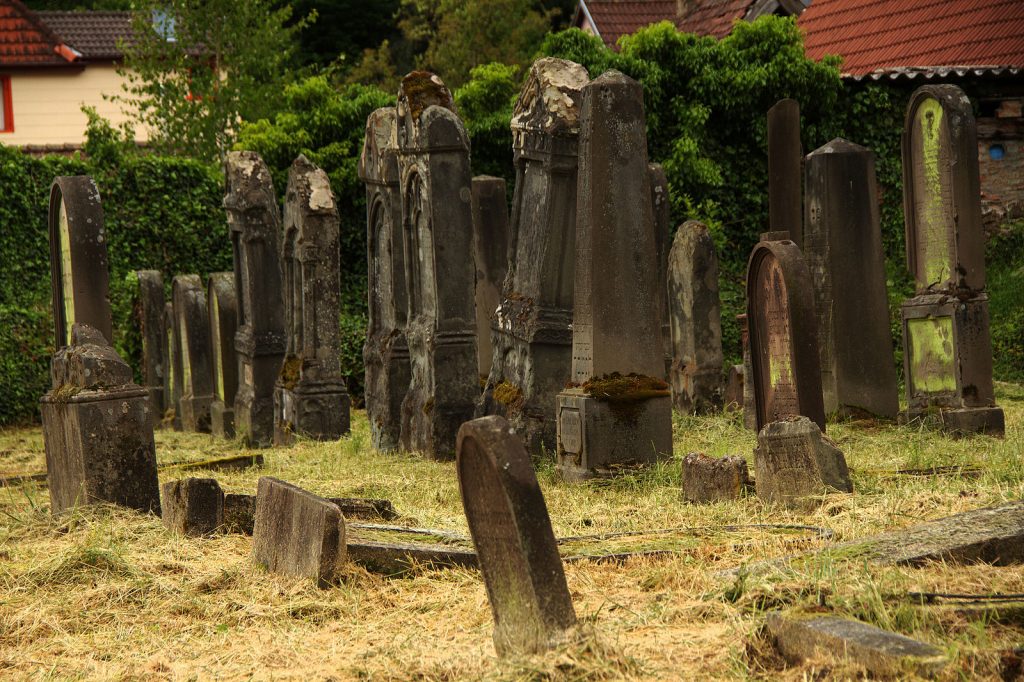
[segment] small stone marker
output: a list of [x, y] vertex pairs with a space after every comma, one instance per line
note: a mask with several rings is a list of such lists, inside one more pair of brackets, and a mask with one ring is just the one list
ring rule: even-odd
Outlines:
[[804, 504], [804, 498], [820, 497], [830, 488], [844, 492], [852, 492], [853, 488], [843, 453], [822, 435], [816, 424], [804, 416], [773, 422], [765, 426], [758, 435], [758, 443], [755, 453], [755, 476], [757, 496], [766, 501], [799, 506]]
[[238, 319], [234, 274], [229, 272], [210, 274], [207, 295], [212, 356], [214, 397], [210, 408], [212, 433], [221, 438], [234, 438], [234, 403], [238, 388], [238, 360], [234, 345]]
[[281, 229], [279, 212], [270, 173], [259, 155], [253, 152], [229, 152], [225, 161], [226, 191], [224, 202], [232, 243], [238, 317], [235, 345], [239, 363], [239, 387], [235, 397], [235, 429], [248, 447], [268, 447], [272, 445], [274, 424], [273, 405], [274, 386], [283, 361], [286, 345], [279, 251]]
[[762, 236], [762, 241], [789, 239], [799, 247], [803, 246], [801, 182], [801, 165], [803, 157], [800, 136], [800, 105], [793, 99], [782, 99], [769, 109], [767, 117], [768, 166], [769, 178], [769, 214], [770, 232]]
[[466, 516], [485, 582], [495, 624], [493, 639], [499, 656], [540, 653], [565, 640], [568, 630], [576, 624], [576, 618], [547, 509], [528, 453], [505, 419], [491, 415], [465, 423], [458, 433], [457, 466], [460, 491]]
[[336, 440], [350, 431], [350, 400], [341, 370], [340, 294], [339, 245], [340, 236], [339, 217], [335, 199], [325, 172], [300, 154], [290, 168], [285, 204], [282, 270], [284, 278], [287, 344], [286, 357], [275, 387], [275, 443], [282, 446], [291, 443], [295, 434], [316, 440]]
[[486, 381], [492, 365], [492, 347], [491, 332], [492, 320], [501, 300], [501, 291], [508, 268], [509, 242], [510, 238], [505, 179], [485, 175], [472, 178], [472, 200], [474, 239], [474, 260], [476, 269], [475, 290], [478, 372], [480, 378]]
[[165, 380], [164, 389], [166, 405], [164, 415], [165, 420], [168, 412], [170, 413], [171, 426], [176, 430], [182, 430], [180, 406], [181, 383], [180, 348], [178, 341], [177, 326], [175, 320], [173, 302], [166, 302], [164, 310], [164, 319], [165, 341], [164, 346], [165, 368]]
[[164, 346], [165, 342], [164, 319], [165, 299], [162, 274], [154, 269], [132, 272], [136, 289], [133, 305], [132, 320], [140, 335], [142, 347], [142, 378], [150, 400], [150, 407], [154, 415], [162, 416], [166, 408], [164, 400], [165, 364]]
[[729, 370], [724, 391], [723, 405], [726, 409], [735, 410], [743, 410], [745, 385], [743, 365], [732, 365]]
[[677, 411], [686, 414], [705, 414], [721, 408], [723, 403], [723, 361], [720, 304], [718, 289], [718, 264], [714, 244], [706, 227], [698, 221], [688, 221], [677, 229], [669, 257], [668, 292], [669, 315], [671, 331], [671, 381], [673, 405]]
[[201, 281], [198, 275], [177, 275], [172, 282], [172, 295], [180, 355], [181, 377], [181, 391], [179, 401], [182, 428], [187, 431], [210, 433], [210, 407], [213, 400], [213, 374], [210, 351], [209, 315]]
[[270, 477], [261, 477], [258, 484], [253, 539], [255, 561], [270, 571], [291, 576], [313, 578], [322, 586], [327, 586], [332, 580], [337, 570], [346, 561], [345, 522], [337, 505], [289, 483]]
[[767, 625], [779, 651], [791, 662], [823, 658], [838, 661], [848, 660], [854, 664], [862, 667], [873, 676], [892, 677], [912, 676], [933, 677], [941, 673], [949, 662], [943, 651], [937, 647], [851, 619], [825, 615], [788, 615], [777, 612], [768, 613]]
[[214, 534], [224, 525], [225, 511], [225, 496], [218, 482], [211, 478], [188, 478], [166, 482], [161, 485], [162, 501], [162, 516], [164, 525], [176, 533], [188, 536], [200, 536]]
[[744, 488], [750, 485], [747, 462], [744, 458], [736, 456], [717, 458], [710, 457], [701, 453], [691, 453], [685, 456], [682, 463], [682, 488], [684, 500], [693, 503], [710, 503], [737, 499], [742, 495]]

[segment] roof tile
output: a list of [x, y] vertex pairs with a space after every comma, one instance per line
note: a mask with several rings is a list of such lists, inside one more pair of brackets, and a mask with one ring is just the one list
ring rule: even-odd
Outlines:
[[61, 41], [19, 0], [1, 0], [0, 5], [0, 67], [50, 65], [66, 65], [70, 61], [60, 54]]

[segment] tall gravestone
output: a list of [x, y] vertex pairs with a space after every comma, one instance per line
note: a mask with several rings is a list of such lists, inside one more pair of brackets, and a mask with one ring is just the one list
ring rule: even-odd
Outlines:
[[660, 336], [665, 362], [664, 378], [668, 380], [672, 373], [673, 351], [667, 284], [669, 276], [669, 256], [672, 245], [671, 241], [671, 210], [667, 177], [661, 164], [649, 163], [648, 170], [650, 178], [651, 196], [654, 220], [654, 235], [657, 256], [659, 285], [656, 290], [661, 318]]
[[275, 391], [275, 443], [288, 444], [296, 434], [317, 440], [336, 440], [349, 431], [350, 400], [341, 370], [339, 214], [326, 172], [301, 155], [291, 165], [285, 203], [282, 271], [284, 283], [287, 341], [287, 353]]
[[580, 154], [576, 216], [577, 222], [572, 364], [572, 385], [558, 394], [558, 468], [564, 479], [575, 480], [613, 473], [624, 466], [651, 463], [672, 452], [670, 386], [661, 379], [664, 373], [659, 288], [657, 250], [647, 157], [643, 93], [639, 82], [612, 70], [583, 86], [581, 111]]
[[267, 447], [272, 444], [274, 427], [273, 400], [274, 388], [284, 357], [286, 345], [279, 251], [280, 217], [269, 171], [259, 155], [253, 152], [230, 152], [225, 162], [227, 192], [224, 201], [232, 243], [238, 312], [238, 325], [235, 342], [239, 368], [239, 386], [234, 401], [235, 430], [249, 447]]
[[165, 299], [162, 273], [155, 270], [144, 270], [132, 273], [135, 285], [132, 315], [132, 320], [141, 340], [142, 360], [141, 375], [149, 396], [151, 409], [157, 417], [163, 415], [165, 409], [164, 390], [165, 373], [164, 336], [164, 313]]
[[373, 446], [379, 451], [390, 451], [399, 448], [401, 431], [401, 407], [411, 379], [408, 347], [404, 331], [408, 315], [397, 143], [397, 126], [395, 108], [389, 107], [376, 110], [368, 117], [364, 145], [359, 164], [359, 175], [366, 186], [368, 265], [368, 320], [367, 339], [363, 349], [365, 400]]
[[460, 118], [454, 113], [452, 96], [439, 77], [426, 71], [413, 71], [402, 80], [396, 112], [408, 300], [408, 323], [406, 331], [411, 363], [411, 381], [402, 405], [402, 445], [405, 450], [418, 451], [433, 459], [453, 458], [458, 426], [472, 417], [474, 402], [480, 391], [477, 375], [472, 237], [471, 180], [469, 161], [469, 141]]
[[798, 247], [791, 240], [759, 242], [751, 254], [747, 271], [747, 313], [752, 374], [750, 378], [754, 393], [758, 432], [770, 423], [796, 416], [808, 417], [824, 433], [825, 422], [815, 316], [810, 273]]
[[826, 413], [847, 416], [863, 413], [895, 420], [899, 408], [896, 371], [892, 351], [884, 258], [881, 234], [874, 156], [870, 150], [842, 139], [835, 139], [806, 157], [805, 212], [803, 250], [814, 288], [824, 407]]
[[206, 299], [199, 275], [177, 275], [172, 282], [172, 298], [178, 341], [181, 391], [179, 401], [182, 428], [187, 431], [210, 433], [210, 408], [213, 401], [213, 371], [210, 353], [209, 317]]
[[577, 622], [546, 505], [528, 453], [508, 422], [497, 415], [466, 422], [458, 433], [457, 466], [461, 498], [486, 586], [495, 624], [493, 638], [498, 655], [521, 655], [540, 652], [566, 640], [567, 631]]
[[234, 399], [238, 386], [238, 361], [234, 345], [238, 319], [234, 273], [230, 272], [211, 273], [208, 280], [207, 294], [212, 362], [214, 396], [211, 405], [211, 430], [214, 435], [223, 438], [234, 438]]
[[51, 189], [49, 217], [52, 287], [56, 348], [51, 367], [52, 388], [40, 400], [51, 510], [55, 514], [78, 505], [105, 502], [160, 513], [152, 413], [147, 390], [134, 383], [132, 370], [117, 354], [109, 342], [111, 320], [105, 232], [99, 193], [90, 177], [56, 177]]
[[670, 316], [672, 361], [670, 374], [673, 404], [676, 410], [686, 414], [711, 412], [722, 407], [724, 386], [722, 339], [717, 256], [711, 235], [701, 222], [687, 221], [677, 229], [669, 257], [667, 290]]
[[505, 179], [487, 176], [479, 176], [472, 179], [472, 200], [474, 235], [474, 257], [476, 268], [475, 291], [478, 373], [482, 381], [486, 381], [492, 364], [492, 347], [491, 330], [492, 322], [501, 299], [501, 293], [508, 267], [509, 227]]
[[516, 178], [513, 202], [509, 268], [492, 331], [493, 361], [485, 390], [478, 404], [477, 414], [498, 414], [508, 419], [522, 436], [530, 453], [538, 456], [543, 449], [554, 450], [556, 443], [556, 396], [571, 379], [573, 295], [576, 251], [576, 200], [579, 153], [579, 110], [582, 88], [590, 80], [585, 69], [576, 63], [554, 58], [544, 58], [534, 62], [516, 103], [511, 124]]
[[908, 265], [915, 280], [916, 296], [902, 303], [905, 384], [909, 409], [902, 417], [911, 422], [935, 413], [944, 428], [954, 432], [979, 432], [1002, 435], [1005, 428], [1003, 411], [995, 405], [987, 293], [985, 293], [984, 236], [982, 231], [976, 125], [970, 101], [959, 87], [948, 85], [919, 87], [909, 102], [902, 139], [904, 203]]
[[180, 350], [178, 342], [177, 327], [175, 320], [173, 303], [169, 301], [164, 306], [164, 341], [165, 375], [164, 391], [166, 404], [164, 418], [170, 420], [170, 425], [175, 430], [181, 430], [180, 396], [181, 392], [180, 378], [181, 374], [180, 359]]
[[770, 108], [767, 117], [767, 132], [769, 179], [769, 214], [770, 232], [761, 236], [762, 241], [790, 239], [799, 247], [803, 245], [801, 183], [801, 165], [803, 157], [800, 136], [800, 106], [794, 99], [782, 99]]

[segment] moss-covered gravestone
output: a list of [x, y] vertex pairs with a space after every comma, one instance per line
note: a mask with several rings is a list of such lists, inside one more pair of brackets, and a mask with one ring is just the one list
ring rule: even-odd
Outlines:
[[211, 430], [214, 435], [223, 438], [232, 438], [234, 434], [234, 402], [238, 386], [238, 361], [234, 345], [237, 328], [237, 299], [233, 272], [211, 273], [208, 280], [207, 293], [212, 361], [214, 397], [210, 407], [211, 417]]
[[568, 630], [576, 624], [576, 618], [547, 509], [529, 455], [507, 421], [497, 415], [469, 421], [461, 427], [458, 436], [457, 467], [461, 497], [486, 587], [495, 623], [493, 638], [498, 655], [521, 655], [540, 652], [565, 640]]
[[359, 165], [359, 175], [366, 186], [368, 265], [368, 318], [367, 339], [363, 349], [365, 402], [373, 446], [379, 451], [390, 451], [399, 448], [401, 427], [401, 406], [410, 382], [409, 352], [404, 332], [407, 316], [407, 300], [397, 148], [396, 115], [393, 106], [376, 110], [367, 119], [365, 139]]
[[336, 440], [349, 431], [350, 400], [341, 370], [339, 237], [339, 217], [336, 202], [326, 173], [301, 155], [292, 164], [289, 174], [285, 205], [282, 265], [284, 283], [287, 353], [275, 390], [275, 444], [289, 444], [295, 433], [316, 440]]
[[164, 384], [165, 406], [163, 418], [169, 421], [174, 430], [181, 430], [180, 396], [181, 392], [180, 378], [181, 374], [180, 357], [180, 349], [174, 313], [173, 303], [169, 301], [165, 303], [163, 319], [165, 369]]
[[141, 339], [142, 360], [141, 375], [149, 396], [151, 409], [158, 418], [165, 410], [164, 401], [164, 308], [165, 300], [162, 274], [155, 270], [144, 270], [131, 273], [135, 285], [132, 304], [132, 320]]
[[501, 292], [508, 266], [509, 226], [505, 179], [488, 176], [477, 176], [472, 179], [472, 202], [474, 235], [475, 291], [478, 373], [482, 381], [487, 381], [492, 363], [492, 349], [491, 328], [501, 297]]
[[672, 454], [671, 399], [668, 384], [663, 381], [664, 359], [661, 338], [661, 299], [655, 291], [666, 284], [657, 280], [659, 271], [649, 173], [642, 88], [637, 81], [612, 70], [582, 87], [579, 177], [578, 181], [575, 286], [575, 304], [573, 320], [572, 383], [557, 396], [558, 422], [557, 467], [568, 481], [613, 474], [626, 467], [649, 464]]
[[199, 275], [177, 275], [172, 282], [172, 297], [181, 368], [180, 378], [181, 390], [178, 408], [180, 412], [182, 428], [187, 431], [210, 433], [210, 408], [213, 401], [213, 376], [207, 302]]
[[909, 409], [901, 417], [907, 421], [933, 417], [945, 430], [964, 433], [981, 432], [1002, 436], [1005, 428], [1003, 411], [994, 404], [988, 298], [985, 292], [984, 236], [982, 231], [976, 125], [970, 101], [959, 87], [948, 85], [924, 86], [915, 91], [908, 106], [902, 141], [906, 246], [909, 268], [915, 279], [916, 295], [902, 304], [905, 385]]

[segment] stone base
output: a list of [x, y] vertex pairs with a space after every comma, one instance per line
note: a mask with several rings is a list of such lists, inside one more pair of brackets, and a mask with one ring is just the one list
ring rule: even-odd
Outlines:
[[738, 499], [742, 495], [745, 488], [751, 485], [748, 472], [748, 465], [744, 458], [736, 456], [730, 456], [715, 458], [699, 453], [690, 453], [683, 459], [681, 480], [682, 486], [682, 496], [685, 501], [697, 504], [712, 503]]
[[899, 424], [920, 424], [941, 430], [955, 436], [959, 435], [980, 434], [1001, 437], [1005, 436], [1005, 417], [1002, 409], [998, 407], [977, 407], [973, 408], [949, 408], [909, 409], [900, 413]]
[[211, 429], [211, 405], [213, 401], [213, 396], [204, 396], [196, 397], [183, 395], [179, 402], [182, 430], [191, 432], [210, 433]]
[[658, 396], [625, 403], [614, 403], [598, 400], [577, 388], [563, 390], [557, 397], [557, 469], [563, 480], [574, 481], [611, 476], [629, 469], [651, 464], [672, 455], [672, 404], [670, 396]]
[[234, 408], [228, 406], [222, 401], [217, 400], [212, 403], [210, 408], [211, 422], [211, 431], [213, 435], [220, 438], [229, 439], [233, 438], [235, 434], [234, 423]]
[[288, 389], [281, 386], [276, 386], [274, 400], [275, 404], [274, 441], [275, 445], [288, 445], [294, 442], [295, 435], [321, 441], [337, 440], [350, 431], [350, 398], [344, 386], [337, 384], [306, 386], [299, 384], [293, 389]]

